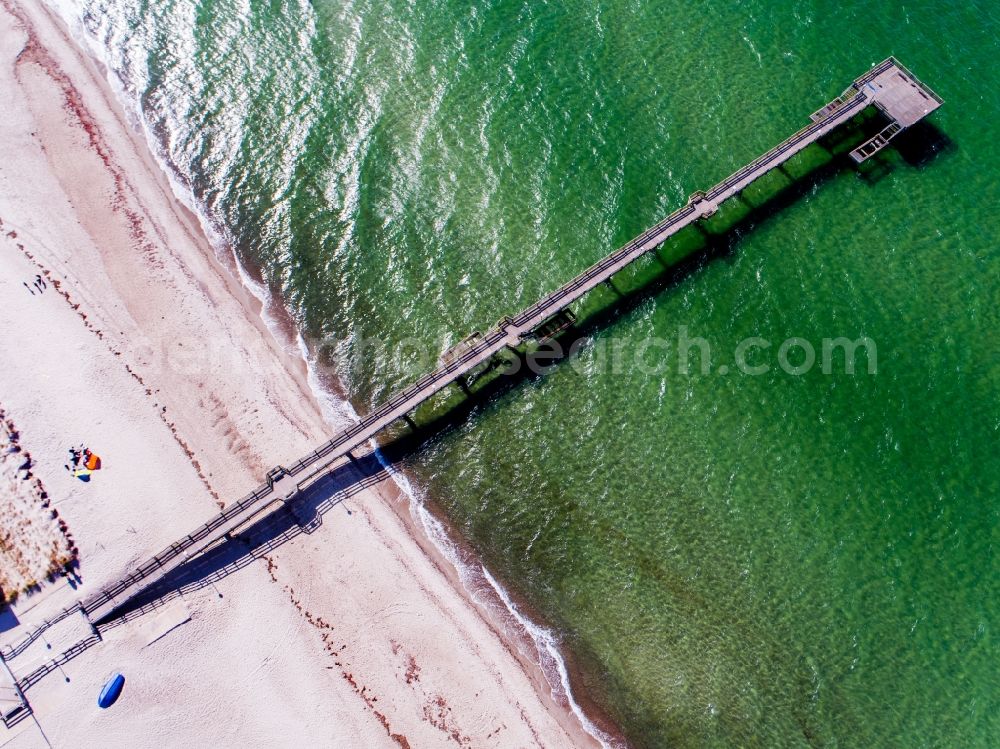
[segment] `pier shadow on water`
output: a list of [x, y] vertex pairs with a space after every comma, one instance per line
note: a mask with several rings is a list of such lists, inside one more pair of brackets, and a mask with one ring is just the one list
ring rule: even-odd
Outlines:
[[[384, 434], [380, 447], [381, 458], [372, 452], [338, 467], [286, 504], [281, 504], [201, 554], [184, 563], [124, 603], [99, 623], [102, 630], [133, 620], [183, 594], [203, 589], [251, 564], [296, 537], [317, 531], [323, 524], [323, 517], [345, 500], [389, 476], [384, 464], [403, 464], [427, 443], [440, 439], [484, 409], [497, 407], [521, 385], [544, 376], [526, 365], [527, 351], [518, 351], [520, 363], [515, 374], [504, 374], [500, 365], [478, 373], [465, 389], [451, 388], [414, 414], [415, 425], [398, 424]], [[553, 339], [566, 352], [575, 340], [596, 335], [646, 301], [679, 286], [710, 263], [724, 261], [736, 252], [743, 237], [832, 179], [855, 174], [869, 182], [864, 164], [858, 171], [846, 152], [881, 127], [876, 116], [867, 116], [845, 134], [837, 132], [809, 148], [764, 178], [770, 183], [727, 201], [717, 215], [698, 228], [685, 230], [648, 255], [653, 259], [622, 284], [616, 275], [612, 291], [604, 290], [601, 300], [582, 299], [576, 323]], [[940, 154], [955, 150], [955, 144], [933, 124], [924, 121], [893, 141], [902, 159], [879, 153], [873, 171], [884, 176], [899, 168], [922, 168]]]

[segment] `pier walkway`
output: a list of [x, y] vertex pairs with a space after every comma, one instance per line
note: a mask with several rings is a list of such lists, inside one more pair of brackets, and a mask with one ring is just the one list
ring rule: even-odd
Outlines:
[[[292, 465], [273, 469], [267, 476], [267, 482], [115, 583], [90, 596], [74, 608], [96, 623], [107, 617], [128, 600], [192, 557], [201, 554], [278, 503], [287, 501], [339, 465], [353, 458], [352, 451], [368, 444], [378, 434], [452, 383], [464, 384], [464, 377], [505, 349], [513, 349], [532, 337], [543, 337], [555, 316], [569, 313], [573, 303], [689, 225], [714, 214], [722, 203], [873, 104], [891, 121], [886, 129], [850, 154], [859, 163], [882, 149], [893, 136], [939, 107], [942, 100], [891, 57], [854, 81], [842, 95], [813, 114], [811, 123], [707, 191], [694, 193], [686, 205], [517, 315], [503, 318], [490, 332], [474, 334], [443, 356], [440, 366]], [[0, 653], [6, 659], [15, 658], [19, 651], [17, 645]]]

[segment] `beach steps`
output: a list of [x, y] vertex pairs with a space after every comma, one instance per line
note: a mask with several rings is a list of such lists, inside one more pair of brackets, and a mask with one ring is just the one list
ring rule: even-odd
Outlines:
[[877, 134], [850, 152], [851, 158], [858, 164], [862, 163], [877, 153], [888, 145], [889, 141], [903, 129], [898, 122], [893, 121]]
[[11, 729], [30, 715], [30, 708], [21, 689], [18, 685], [17, 680], [4, 661], [0, 665], [0, 719], [6, 728]]

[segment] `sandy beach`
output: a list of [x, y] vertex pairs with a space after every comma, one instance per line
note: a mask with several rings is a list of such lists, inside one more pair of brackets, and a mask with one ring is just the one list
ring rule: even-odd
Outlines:
[[[128, 120], [97, 63], [82, 53], [60, 21], [38, 3], [0, 0], [0, 75], [6, 103], [0, 131], [5, 157], [0, 166], [0, 407], [20, 428], [20, 444], [33, 455], [34, 469], [79, 550], [79, 582], [62, 577], [17, 600], [0, 633], [0, 646], [18, 642], [39, 623], [118, 577], [259, 484], [267, 470], [313, 449], [333, 432], [311, 388], [295, 340], [277, 340], [228, 257], [216, 255], [196, 217], [177, 200], [143, 136]], [[312, 531], [295, 535], [261, 557], [121, 625], [26, 691], [34, 716], [0, 732], [0, 746], [250, 746], [434, 747], [587, 747], [599, 745], [538, 667], [531, 641], [471, 597], [456, 572], [412, 523], [407, 499], [386, 479], [331, 508]], [[68, 617], [9, 663], [18, 679], [90, 633], [86, 621]], [[101, 456], [102, 466], [84, 483], [65, 468], [69, 449], [82, 443]], [[95, 701], [102, 685], [116, 671], [126, 675], [126, 689], [113, 709], [100, 711]], [[46, 280], [44, 288], [30, 287], [37, 275]]]

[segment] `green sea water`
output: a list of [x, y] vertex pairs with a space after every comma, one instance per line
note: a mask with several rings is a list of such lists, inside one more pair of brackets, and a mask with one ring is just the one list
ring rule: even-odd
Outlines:
[[[677, 0], [264, 2], [79, 0], [78, 12], [163, 149], [172, 170], [243, 259], [282, 294], [313, 343], [325, 340], [352, 403], [362, 413], [432, 365], [411, 354], [422, 345], [433, 352], [526, 306], [791, 133], [872, 64], [893, 53], [948, 102], [930, 119], [944, 136], [920, 157], [889, 150], [872, 171], [829, 166], [721, 238], [728, 250], [617, 306], [584, 330], [588, 343], [568, 361], [477, 406], [472, 415], [408, 458], [405, 467], [510, 590], [555, 631], [579, 668], [573, 691], [603, 708], [636, 747], [992, 747], [1000, 745], [1000, 679], [998, 675], [1000, 438], [1000, 143], [994, 133], [1000, 114], [1000, 7], [993, 3], [681, 2]], [[868, 337], [877, 348], [877, 369], [789, 374], [778, 366], [777, 345], [791, 337], [821, 340]], [[712, 347], [711, 373], [681, 373], [676, 362], [680, 326]], [[751, 377], [733, 367], [736, 344], [753, 335], [774, 342], [752, 358], [770, 371]], [[362, 361], [347, 356], [362, 339], [382, 342]], [[614, 304], [615, 291], [601, 288], [591, 304]], [[799, 178], [806, 161], [773, 180]], [[653, 338], [671, 343], [669, 352], [647, 348]], [[658, 355], [671, 367], [641, 366]]]

